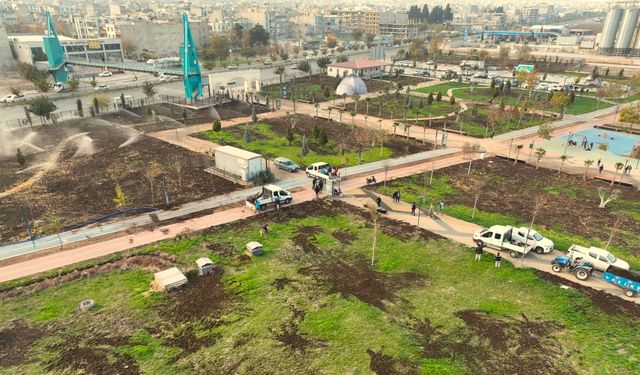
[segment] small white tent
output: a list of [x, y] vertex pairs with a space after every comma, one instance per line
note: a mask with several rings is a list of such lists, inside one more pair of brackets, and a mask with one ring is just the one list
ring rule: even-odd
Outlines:
[[336, 95], [345, 95], [350, 96], [355, 93], [360, 94], [367, 94], [367, 88], [363, 80], [359, 76], [353, 75], [347, 75], [340, 83], [336, 89]]

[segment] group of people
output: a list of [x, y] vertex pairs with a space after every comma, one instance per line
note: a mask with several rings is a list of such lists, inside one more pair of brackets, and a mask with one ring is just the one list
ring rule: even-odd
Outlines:
[[[480, 261], [482, 256], [484, 247], [485, 246], [482, 242], [478, 243], [476, 248], [475, 251], [475, 259], [476, 261]], [[494, 267], [496, 268], [500, 268], [501, 264], [502, 257], [500, 253], [498, 251], [494, 257]]]
[[399, 191], [395, 191], [392, 195], [392, 199], [394, 203], [399, 203], [400, 201], [400, 193]]
[[[587, 137], [585, 136], [583, 136], [581, 143], [581, 147], [586, 151], [591, 151], [593, 148], [594, 144], [593, 142], [589, 142]], [[569, 139], [567, 143], [568, 143], [569, 146], [577, 146], [577, 142], [571, 139]]]
[[324, 181], [320, 178], [314, 177], [312, 183], [312, 188], [316, 195], [316, 198], [319, 198], [320, 194], [324, 187]]

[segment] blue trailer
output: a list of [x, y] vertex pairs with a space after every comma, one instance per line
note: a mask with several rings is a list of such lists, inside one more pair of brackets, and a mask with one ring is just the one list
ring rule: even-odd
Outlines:
[[627, 270], [619, 268], [611, 265], [603, 275], [603, 279], [608, 282], [613, 284], [623, 289], [626, 296], [630, 297], [634, 297], [640, 293], [640, 272]]

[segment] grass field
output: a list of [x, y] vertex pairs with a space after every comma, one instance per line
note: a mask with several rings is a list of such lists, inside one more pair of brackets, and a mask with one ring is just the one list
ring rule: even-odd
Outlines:
[[[370, 266], [373, 231], [370, 217], [338, 203], [317, 201], [224, 226], [194, 238], [163, 242], [137, 251], [149, 259], [162, 255], [163, 268], [174, 264], [184, 271], [194, 268], [195, 259], [207, 255], [217, 266], [214, 276], [198, 277], [190, 275], [189, 287], [167, 294], [148, 292], [152, 274], [147, 266], [130, 266], [90, 273], [80, 278], [36, 291], [22, 290], [14, 297], [2, 296], [0, 333], [4, 339], [0, 365], [5, 373], [203, 373], [215, 368], [215, 373], [298, 373], [547, 374], [637, 373], [640, 355], [636, 337], [640, 324], [637, 317], [607, 312], [599, 301], [574, 289], [563, 289], [537, 276], [532, 270], [517, 270], [507, 264], [496, 270], [488, 256], [476, 263], [470, 250], [404, 224], [380, 219], [374, 266]], [[261, 239], [266, 253], [249, 261], [239, 257], [246, 242], [259, 238], [259, 227], [266, 221], [272, 226], [268, 238]], [[76, 313], [73, 306], [84, 298], [94, 298], [98, 307], [87, 313]]]
[[[416, 116], [420, 118], [445, 116], [461, 110], [459, 103], [450, 104], [448, 100], [443, 100], [439, 102], [434, 100], [431, 105], [427, 104], [427, 98], [410, 95], [409, 99], [406, 94], [400, 94], [390, 93], [386, 98], [382, 95], [372, 98], [368, 101], [358, 101], [357, 113], [384, 118], [402, 119], [406, 116], [407, 120], [411, 120], [416, 118]], [[346, 114], [356, 111], [356, 105], [352, 102], [346, 105]]]
[[[431, 187], [424, 185], [424, 175], [417, 175], [388, 182], [386, 187], [376, 187], [383, 193], [390, 196], [395, 189], [401, 191], [403, 199], [408, 202], [420, 202], [421, 197], [425, 195], [425, 205], [436, 204], [442, 200], [448, 204], [447, 213], [455, 217], [487, 227], [498, 224], [528, 226], [532, 214], [531, 201], [538, 196], [544, 197], [545, 205], [537, 216], [535, 228], [554, 241], [557, 249], [566, 251], [573, 243], [585, 246], [596, 246], [604, 248], [618, 216], [623, 218], [608, 250], [630, 263], [633, 268], [640, 269], [640, 242], [637, 235], [637, 229], [640, 225], [640, 194], [629, 188], [623, 188], [623, 197], [609, 204], [605, 210], [597, 208], [599, 202], [597, 187], [608, 187], [608, 184], [589, 180], [583, 181], [581, 177], [562, 174], [528, 165], [513, 166], [512, 163], [493, 158], [472, 164], [472, 177], [467, 177], [467, 165], [450, 167], [436, 173]], [[475, 218], [471, 218], [474, 199], [474, 185], [477, 180], [486, 181], [481, 193]]]
[[548, 117], [540, 118], [539, 115], [526, 114], [521, 117], [520, 122], [518, 114], [511, 117], [501, 117], [494, 127], [487, 126], [490, 108], [484, 107], [478, 107], [477, 116], [472, 115], [469, 111], [465, 112], [460, 118], [457, 125], [453, 125], [454, 129], [463, 131], [468, 135], [475, 137], [488, 137], [492, 132], [496, 135], [506, 133], [513, 130], [536, 126], [550, 121], [552, 119]]
[[[429, 150], [431, 146], [397, 137], [385, 139], [380, 148], [379, 140], [372, 139], [374, 133], [350, 125], [350, 119], [344, 116], [342, 126], [336, 121], [329, 121], [301, 116], [293, 130], [294, 137], [291, 143], [286, 139], [286, 132], [290, 125], [289, 118], [271, 119], [266, 122], [249, 125], [252, 136], [251, 142], [246, 142], [244, 136], [245, 126], [237, 126], [223, 129], [219, 132], [209, 131], [200, 134], [199, 136], [215, 143], [231, 145], [267, 156], [268, 158], [285, 157], [303, 166], [322, 161], [334, 166], [349, 166], [401, 156], [410, 153]], [[324, 146], [314, 135], [314, 126], [325, 131], [328, 137], [328, 141]], [[301, 152], [302, 136], [306, 136], [309, 152], [304, 157]]]
[[439, 84], [421, 88], [417, 89], [418, 92], [427, 94], [440, 92], [443, 96], [447, 96], [448, 89], [465, 88], [469, 87], [469, 84], [465, 83], [451, 82], [447, 82], [445, 83]]

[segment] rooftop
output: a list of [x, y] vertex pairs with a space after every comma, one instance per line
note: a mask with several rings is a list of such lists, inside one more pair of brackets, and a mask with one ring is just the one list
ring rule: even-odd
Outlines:
[[222, 146], [215, 149], [215, 153], [221, 152], [238, 157], [249, 160], [249, 159], [260, 158], [262, 157], [262, 155], [248, 151], [238, 148], [231, 146]]
[[391, 64], [383, 61], [365, 60], [357, 60], [353, 61], [350, 61], [338, 63], [334, 63], [329, 65], [331, 67], [347, 68], [356, 69], [362, 69], [378, 67], [391, 65]]

